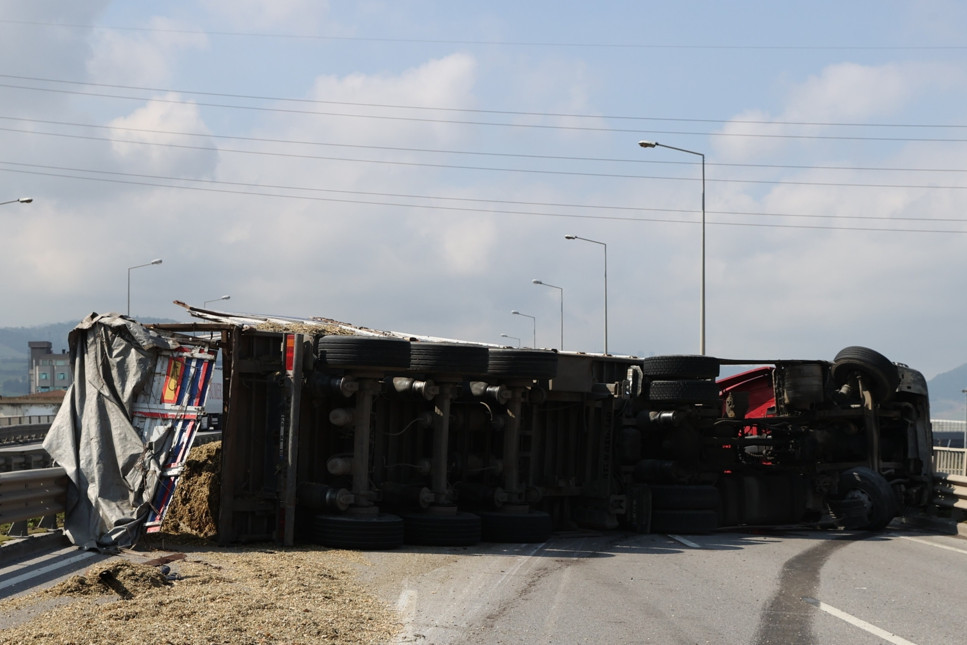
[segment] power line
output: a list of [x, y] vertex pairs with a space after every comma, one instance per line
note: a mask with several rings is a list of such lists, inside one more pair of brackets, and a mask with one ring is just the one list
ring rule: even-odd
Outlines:
[[582, 48], [608, 49], [677, 50], [746, 51], [959, 51], [967, 49], [965, 45], [802, 45], [786, 44], [782, 45], [637, 43], [542, 41], [508, 41], [457, 39], [439, 39], [384, 37], [258, 32], [241, 32], [114, 25], [101, 25], [8, 19], [1, 19], [0, 23], [34, 26], [92, 30], [104, 30], [230, 37], [247, 37], [296, 40], [426, 44], [470, 46]]
[[[571, 118], [694, 123], [758, 125], [782, 125], [830, 127], [947, 129], [967, 129], [967, 124], [919, 124], [799, 121], [741, 119], [720, 119], [592, 114], [469, 108], [345, 101], [243, 94], [102, 83], [6, 74], [0, 74], [0, 78], [91, 87], [171, 94], [177, 94], [290, 103], [431, 111], [549, 118]], [[53, 88], [28, 88], [32, 89], [57, 91]], [[17, 89], [25, 86], [10, 86]]]
[[[489, 203], [545, 207], [686, 213], [696, 214], [688, 210], [640, 207], [549, 203], [401, 194], [256, 184], [208, 180], [48, 166], [0, 161], [0, 165], [25, 167], [31, 169], [0, 168], [0, 171], [81, 180], [239, 195], [356, 204], [492, 214], [616, 221], [685, 224], [695, 224], [699, 222], [679, 219], [536, 212], [532, 211], [405, 203], [266, 192], [254, 189], [337, 193], [364, 196], [411, 199]], [[712, 221], [710, 225], [801, 229], [964, 234], [967, 230], [906, 229], [879, 227], [871, 227]], [[714, 211], [709, 214], [767, 217], [782, 217], [927, 222], [965, 222], [954, 218], [896, 218], [869, 216], [842, 216]], [[188, 182], [201, 185], [180, 185], [156, 183], [147, 179], [172, 182]], [[71, 175], [66, 172], [95, 174], [100, 176]], [[220, 188], [215, 186], [229, 186], [232, 188]]]
[[[320, 161], [333, 161], [351, 163], [363, 163], [407, 167], [418, 167], [451, 170], [485, 171], [490, 172], [621, 179], [679, 181], [695, 182], [696, 178], [629, 174], [525, 168], [507, 168], [379, 159], [368, 159], [257, 150], [248, 150], [148, 141], [130, 140], [63, 133], [28, 131], [32, 135], [36, 135], [170, 148], [271, 157]], [[809, 186], [826, 187], [892, 189], [935, 189], [965, 190], [967, 186], [947, 185], [879, 184], [852, 182], [834, 182], [717, 178], [707, 178], [707, 182], [740, 184]], [[26, 131], [0, 127], [0, 131], [9, 131], [21, 133]]]
[[[584, 156], [494, 152], [475, 150], [437, 149], [314, 141], [218, 134], [205, 132], [192, 132], [85, 123], [4, 116], [0, 115], [0, 120], [15, 121], [30, 123], [139, 133], [264, 143], [405, 152], [548, 160], [617, 163], [679, 165], [695, 166], [700, 162], [633, 158], [608, 158]], [[772, 169], [896, 172], [967, 173], [967, 169], [945, 168], [911, 168], [809, 165], [731, 163], [710, 161], [705, 164], [709, 167]], [[0, 128], [5, 131], [29, 134], [39, 134], [53, 136], [83, 136], [64, 133], [50, 133], [12, 128]], [[97, 140], [118, 141], [110, 138], [98, 138]], [[165, 145], [162, 141], [154, 145]]]
[[[125, 100], [146, 101], [169, 104], [188, 104], [211, 108], [319, 116], [428, 123], [561, 131], [574, 131], [631, 134], [640, 135], [644, 132], [641, 128], [623, 128], [507, 122], [499, 122], [389, 115], [366, 114], [285, 108], [188, 101], [164, 97], [144, 97], [51, 88], [46, 88], [0, 83], [0, 87], [33, 91]], [[701, 136], [708, 137], [846, 141], [911, 142], [934, 143], [965, 143], [967, 139], [947, 138], [914, 137], [855, 136], [837, 135], [715, 132], [702, 132], [667, 130], [660, 131], [649, 129], [648, 133], [682, 136]]]

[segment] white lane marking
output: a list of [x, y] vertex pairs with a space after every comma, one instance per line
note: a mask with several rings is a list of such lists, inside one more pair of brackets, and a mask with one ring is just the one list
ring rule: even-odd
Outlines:
[[865, 621], [848, 613], [826, 604], [814, 598], [804, 597], [803, 600], [808, 603], [827, 613], [895, 645], [915, 645], [914, 643]]
[[396, 610], [404, 627], [398, 636], [396, 642], [399, 643], [407, 643], [416, 641], [413, 624], [416, 611], [416, 606], [418, 597], [418, 593], [414, 588], [407, 587], [401, 592], [396, 605]]
[[[417, 607], [418, 594], [414, 589], [411, 597], [403, 598], [411, 588], [409, 581], [404, 581], [405, 586], [397, 602], [397, 609], [412, 601], [412, 608], [409, 616], [403, 617], [404, 627], [397, 639], [397, 643], [414, 642], [417, 638], [431, 642], [444, 642], [450, 630], [457, 630], [458, 635], [462, 635], [464, 628], [475, 620], [480, 613], [489, 607], [489, 603], [496, 593], [526, 565], [534, 566], [535, 562], [534, 555], [547, 548], [546, 542], [528, 546], [525, 551], [513, 557], [511, 564], [500, 571], [500, 575], [495, 580], [492, 574], [482, 571], [479, 565], [471, 564], [471, 574], [462, 586], [441, 603], [428, 603], [432, 614], [426, 618], [418, 617], [421, 608]], [[498, 566], [502, 565], [507, 556], [504, 552], [488, 556]], [[458, 617], [453, 625], [447, 623], [446, 617]], [[422, 607], [423, 614], [427, 614], [428, 608]], [[416, 625], [418, 619], [427, 624]], [[420, 631], [419, 637], [414, 633], [418, 627]]]
[[688, 547], [696, 549], [702, 549], [701, 545], [687, 539], [679, 535], [673, 534], [667, 534], [668, 537]]
[[30, 579], [67, 566], [74, 563], [99, 554], [92, 551], [79, 554], [65, 560], [57, 561], [51, 564], [36, 569], [32, 569], [26, 573], [8, 579], [0, 583], [0, 590], [4, 589]]
[[905, 536], [897, 536], [903, 539], [920, 543], [938, 548], [956, 552], [967, 555], [967, 550], [937, 543], [922, 539]]
[[418, 593], [415, 589], [409, 588], [405, 588], [401, 593], [396, 606], [396, 610], [401, 614], [401, 618], [408, 621], [411, 620], [415, 611]]

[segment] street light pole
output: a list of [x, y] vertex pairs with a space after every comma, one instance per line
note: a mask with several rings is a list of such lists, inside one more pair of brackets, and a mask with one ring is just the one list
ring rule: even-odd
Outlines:
[[604, 355], [608, 355], [608, 289], [607, 266], [607, 244], [602, 242], [574, 235], [568, 234], [564, 239], [573, 240], [580, 240], [600, 245], [603, 247], [604, 253]]
[[511, 311], [512, 315], [517, 315], [530, 318], [532, 319], [533, 337], [533, 341], [532, 348], [536, 348], [536, 317], [534, 316], [522, 313], [516, 310]]
[[662, 147], [694, 155], [701, 157], [702, 173], [702, 214], [701, 225], [702, 229], [701, 240], [701, 285], [700, 308], [700, 355], [706, 355], [706, 321], [705, 316], [706, 284], [706, 217], [705, 194], [705, 157], [703, 153], [650, 141], [643, 140], [638, 142], [639, 147], [648, 148]]
[[[967, 416], [965, 416], [965, 423], [964, 436], [963, 443], [964, 443], [963, 447], [967, 450]], [[961, 391], [967, 396], [967, 389], [965, 389]], [[967, 456], [965, 456], [965, 461], [967, 461]], [[964, 413], [967, 415], [967, 412]], [[967, 455], [967, 452], [964, 453]]]
[[213, 299], [204, 301], [203, 307], [207, 307], [208, 303], [218, 301], [224, 300], [228, 300], [230, 299], [230, 295], [224, 295], [220, 297], [215, 299]]
[[564, 319], [563, 296], [563, 288], [561, 287], [550, 284], [534, 278], [531, 282], [536, 285], [540, 285], [559, 290], [560, 294], [560, 325], [561, 329], [560, 334], [560, 350], [563, 351], [564, 341]]
[[28, 204], [32, 202], [33, 198], [26, 197], [22, 197], [17, 199], [0, 202], [0, 205], [3, 205], [15, 203], [21, 203]]
[[520, 338], [512, 336], [509, 335], [505, 333], [502, 333], [499, 335], [503, 338], [507, 338], [512, 339], [517, 341], [517, 346], [519, 349], [520, 345]]
[[127, 315], [130, 316], [130, 304], [131, 282], [131, 271], [134, 269], [148, 266], [161, 264], [164, 261], [161, 259], [155, 259], [148, 263], [134, 266], [128, 268], [127, 276]]

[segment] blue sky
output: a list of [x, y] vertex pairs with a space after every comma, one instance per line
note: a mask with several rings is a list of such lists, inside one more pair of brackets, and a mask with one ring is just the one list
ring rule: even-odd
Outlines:
[[[534, 278], [563, 288], [565, 350], [603, 351], [603, 246], [563, 237], [572, 234], [607, 244], [609, 351], [623, 355], [686, 354], [699, 352], [702, 169], [699, 155], [637, 147], [643, 138], [706, 155], [706, 352], [730, 358], [832, 358], [844, 345], [865, 345], [934, 376], [964, 363], [967, 161], [967, 39], [967, 6], [957, 2], [417, 2], [232, 1], [133, 3], [4, 2], [0, 22], [0, 201], [31, 195], [34, 203], [1, 205], [2, 326], [26, 326], [127, 309], [127, 276], [131, 275], [132, 316], [187, 319], [173, 299], [198, 305], [228, 293], [231, 301], [214, 303], [229, 311], [333, 318], [366, 326], [452, 338], [529, 345], [560, 346], [560, 291], [532, 284]], [[128, 271], [157, 257], [164, 263]]]

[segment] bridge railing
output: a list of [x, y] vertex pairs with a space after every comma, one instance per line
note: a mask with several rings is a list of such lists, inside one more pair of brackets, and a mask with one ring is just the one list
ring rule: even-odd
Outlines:
[[956, 448], [934, 447], [933, 452], [933, 468], [935, 473], [944, 474], [963, 477], [967, 475], [967, 449], [963, 448]]
[[56, 415], [30, 415], [28, 416], [0, 416], [0, 427], [24, 425], [30, 425], [45, 424], [49, 426], [54, 419]]
[[43, 441], [50, 427], [51, 423], [38, 423], [36, 424], [22, 424], [0, 427], [0, 445], [7, 444], [17, 444]]

